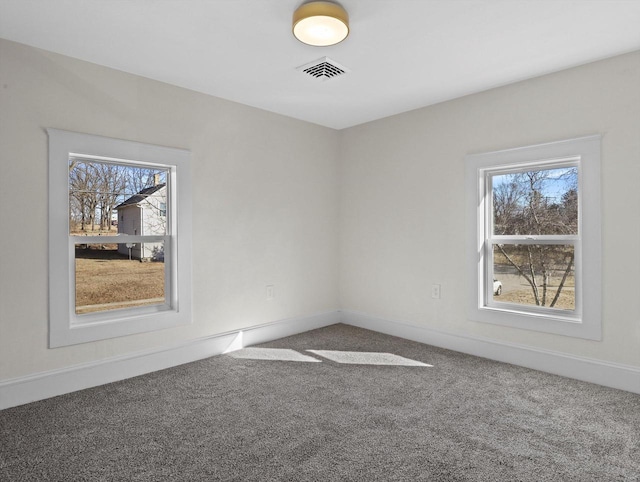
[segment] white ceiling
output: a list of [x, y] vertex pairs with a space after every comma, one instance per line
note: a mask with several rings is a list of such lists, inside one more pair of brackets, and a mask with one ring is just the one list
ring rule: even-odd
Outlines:
[[[461, 96], [627, 52], [640, 49], [640, 0], [342, 0], [350, 16], [351, 35], [343, 42], [331, 47], [313, 47], [300, 43], [291, 35], [291, 16], [303, 0], [0, 0], [0, 37], [333, 128], [340, 129]], [[352, 70], [346, 75], [320, 83], [295, 68], [325, 55]]]

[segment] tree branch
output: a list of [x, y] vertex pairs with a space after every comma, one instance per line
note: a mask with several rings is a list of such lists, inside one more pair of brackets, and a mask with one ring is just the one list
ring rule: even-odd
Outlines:
[[564, 286], [566, 280], [571, 270], [574, 261], [575, 253], [574, 251], [570, 257], [569, 261], [555, 295], [549, 307], [554, 307], [559, 298], [561, 292]]
[[535, 280], [535, 272], [533, 258], [532, 260], [531, 246], [527, 244], [527, 249], [529, 264], [529, 269], [532, 279], [528, 280], [531, 286], [534, 293], [535, 302], [537, 306], [540, 306], [540, 303], [538, 287]]

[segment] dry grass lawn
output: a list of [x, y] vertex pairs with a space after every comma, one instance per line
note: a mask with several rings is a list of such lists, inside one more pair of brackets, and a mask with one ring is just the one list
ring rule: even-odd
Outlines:
[[[526, 305], [535, 305], [535, 301], [532, 290], [528, 289], [529, 290], [522, 290], [506, 292], [499, 296], [494, 296], [494, 301], [516, 303]], [[575, 294], [573, 288], [564, 287], [554, 307], [555, 308], [560, 309], [575, 310]], [[546, 306], [548, 307], [555, 296], [557, 288], [553, 287], [547, 294]]]
[[164, 262], [141, 262], [137, 260], [129, 260], [127, 256], [120, 255], [116, 249], [116, 245], [105, 245], [106, 249], [76, 249], [76, 310], [78, 314], [153, 304], [159, 304], [164, 302]]
[[[556, 294], [557, 289], [563, 277], [573, 249], [569, 247], [558, 247], [554, 249], [549, 249], [546, 255], [545, 262], [551, 273], [550, 282], [545, 306], [549, 306]], [[531, 287], [525, 282], [521, 280], [521, 286], [516, 289], [504, 289], [502, 295], [493, 297], [495, 301], [516, 303], [526, 305], [535, 306], [535, 299]], [[563, 288], [554, 308], [571, 310], [575, 310], [575, 278], [574, 265], [564, 283]], [[496, 249], [493, 254], [494, 258], [494, 268], [503, 273], [514, 272], [510, 264], [501, 252]], [[527, 273], [529, 261], [524, 250], [520, 249], [509, 249], [509, 256]], [[542, 273], [540, 259], [534, 257], [535, 272]], [[541, 297], [542, 295], [542, 279], [538, 273], [537, 279]]]

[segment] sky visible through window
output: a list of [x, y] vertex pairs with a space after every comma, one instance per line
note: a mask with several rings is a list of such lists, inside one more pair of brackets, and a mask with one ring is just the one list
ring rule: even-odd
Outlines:
[[[577, 190], [578, 171], [577, 167], [564, 167], [559, 168], [544, 170], [529, 171], [522, 174], [535, 173], [539, 173], [539, 180], [537, 186], [544, 198], [553, 203], [561, 203], [564, 194], [573, 189]], [[494, 192], [508, 185], [518, 178], [518, 173], [507, 173], [509, 174], [495, 175], [492, 178], [492, 184]]]
[[492, 175], [493, 213], [493, 235], [563, 235], [578, 234], [578, 168], [573, 166], [547, 169], [514, 172]]

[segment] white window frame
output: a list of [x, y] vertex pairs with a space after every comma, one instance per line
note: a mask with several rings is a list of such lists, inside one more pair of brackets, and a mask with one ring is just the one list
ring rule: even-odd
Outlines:
[[[49, 347], [53, 348], [163, 329], [188, 324], [191, 320], [191, 198], [190, 151], [49, 128], [47, 132], [49, 137]], [[71, 236], [69, 229], [69, 161], [72, 158], [101, 162], [168, 169], [167, 230], [166, 235], [144, 236], [118, 235], [118, 243], [160, 241], [165, 242], [165, 304], [129, 308], [79, 315], [75, 311], [75, 244], [104, 243], [104, 236]]]
[[[468, 298], [468, 315], [470, 320], [488, 323], [593, 340], [602, 340], [602, 290], [600, 154], [601, 146], [601, 135], [590, 136], [500, 151], [469, 155], [465, 158], [467, 203], [467, 262], [469, 279]], [[491, 231], [492, 201], [491, 177], [500, 173], [554, 168], [568, 166], [578, 166], [579, 232], [574, 236], [494, 236]], [[527, 244], [556, 244], [560, 242], [573, 245], [575, 254], [575, 310], [565, 310], [500, 302], [493, 299], [493, 279], [492, 244], [500, 239]]]

